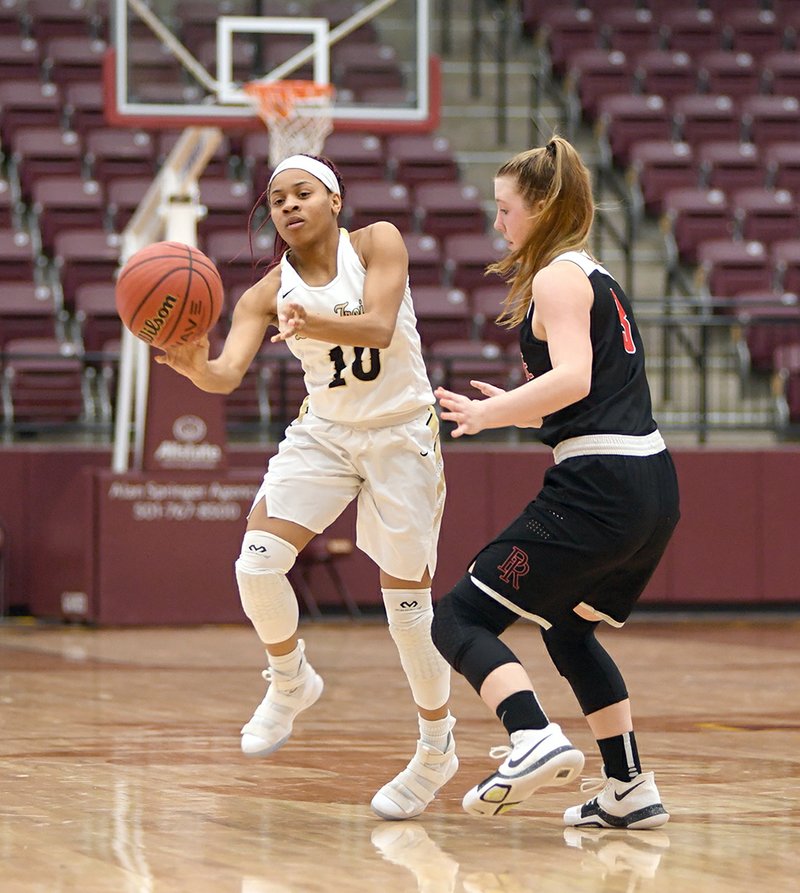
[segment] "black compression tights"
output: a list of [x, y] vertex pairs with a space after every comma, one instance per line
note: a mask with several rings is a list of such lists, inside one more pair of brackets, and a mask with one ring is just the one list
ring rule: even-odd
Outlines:
[[596, 638], [595, 633], [598, 623], [585, 620], [571, 611], [548, 630], [542, 630], [542, 637], [552, 660], [559, 672], [569, 683], [584, 714], [588, 715], [626, 699], [628, 694], [624, 680], [616, 664]]

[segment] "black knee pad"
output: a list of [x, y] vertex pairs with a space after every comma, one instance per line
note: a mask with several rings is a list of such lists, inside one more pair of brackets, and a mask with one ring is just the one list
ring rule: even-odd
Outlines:
[[462, 674], [477, 692], [490, 672], [503, 664], [518, 661], [515, 655], [497, 637], [518, 619], [518, 615], [507, 609], [478, 589], [469, 577], [465, 576], [450, 592], [435, 604], [431, 631], [433, 642], [446, 661], [458, 672]]
[[618, 667], [596, 638], [595, 631], [598, 624], [575, 615], [560, 620], [548, 630], [542, 630], [542, 636], [550, 657], [558, 671], [569, 683], [584, 714], [587, 715], [626, 699], [629, 695]]

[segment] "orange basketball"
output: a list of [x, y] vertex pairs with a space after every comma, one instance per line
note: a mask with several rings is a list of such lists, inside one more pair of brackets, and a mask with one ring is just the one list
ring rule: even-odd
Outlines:
[[224, 292], [220, 275], [213, 262], [197, 248], [176, 241], [163, 241], [149, 245], [132, 255], [119, 273], [115, 290], [117, 312], [125, 325], [134, 335], [155, 347], [172, 347], [191, 342], [206, 334], [216, 323], [223, 308]]

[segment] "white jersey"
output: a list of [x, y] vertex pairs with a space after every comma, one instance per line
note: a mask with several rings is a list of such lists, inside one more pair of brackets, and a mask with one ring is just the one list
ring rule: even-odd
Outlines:
[[[288, 347], [301, 362], [309, 398], [309, 409], [317, 417], [344, 424], [383, 427], [412, 416], [435, 401], [423, 359], [409, 285], [407, 280], [391, 344], [383, 349], [342, 346], [301, 336], [288, 338]], [[323, 286], [311, 286], [304, 282], [285, 255], [281, 261], [281, 278], [277, 300], [299, 303], [311, 313], [327, 316], [348, 316], [364, 314], [363, 296], [366, 271], [351, 243], [348, 232], [341, 228], [337, 253], [337, 269], [335, 277]]]

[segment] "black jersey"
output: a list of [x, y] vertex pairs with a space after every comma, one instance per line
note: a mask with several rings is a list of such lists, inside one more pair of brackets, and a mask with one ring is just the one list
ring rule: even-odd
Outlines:
[[[634, 319], [630, 303], [622, 288], [606, 270], [584, 252], [571, 251], [558, 256], [554, 261], [570, 261], [578, 265], [588, 276], [594, 295], [590, 318], [590, 334], [593, 353], [591, 386], [589, 394], [583, 399], [545, 417], [538, 434], [543, 442], [552, 447], [568, 438], [596, 434], [646, 435], [656, 430], [649, 388], [646, 378], [643, 343]], [[547, 343], [535, 337], [532, 331], [533, 301], [520, 330], [520, 347], [526, 373], [531, 379], [552, 370]]]

